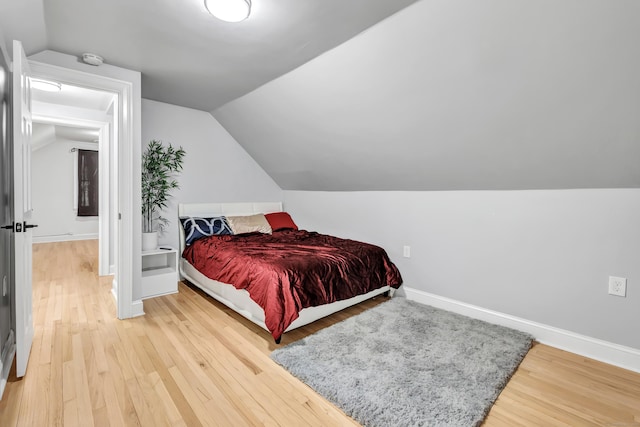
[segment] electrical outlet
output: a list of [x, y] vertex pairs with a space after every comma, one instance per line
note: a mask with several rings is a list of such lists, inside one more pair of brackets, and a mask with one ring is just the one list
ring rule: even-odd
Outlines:
[[626, 297], [626, 291], [627, 279], [625, 278], [611, 276], [609, 277], [608, 292], [609, 294], [624, 297]]
[[410, 246], [404, 246], [403, 249], [403, 257], [408, 258], [412, 257], [411, 256], [411, 250]]

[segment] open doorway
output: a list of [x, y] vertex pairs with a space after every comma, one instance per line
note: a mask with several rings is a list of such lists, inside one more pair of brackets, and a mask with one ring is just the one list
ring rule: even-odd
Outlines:
[[[109, 171], [100, 167], [99, 157], [106, 154], [100, 151], [99, 136], [99, 129], [79, 128], [61, 125], [33, 122], [31, 173], [33, 214], [32, 221], [39, 226], [33, 230], [33, 244], [79, 240], [100, 240], [106, 252], [99, 262], [101, 275], [111, 274], [115, 267], [112, 263], [113, 257], [109, 256], [110, 238], [108, 218], [110, 210], [108, 204], [103, 206], [100, 200], [100, 180], [108, 180], [104, 186], [108, 192]], [[106, 225], [101, 236], [100, 222], [106, 220]], [[100, 215], [101, 207], [106, 213]]]
[[[43, 61], [28, 60], [19, 41], [14, 41], [11, 101], [7, 109], [3, 98], [2, 132], [11, 125], [13, 156], [7, 156], [10, 164], [2, 169], [9, 172], [13, 197], [3, 198], [11, 207], [13, 221], [2, 229], [10, 230], [13, 243], [11, 254], [13, 267], [10, 289], [16, 292], [11, 299], [11, 307], [15, 307], [15, 340], [8, 341], [16, 357], [16, 377], [25, 375], [33, 340], [32, 267], [32, 229], [36, 227], [31, 221], [33, 211], [31, 201], [31, 134], [33, 117], [44, 123], [60, 115], [67, 125], [79, 127], [90, 126], [93, 119], [78, 120], [76, 114], [60, 114], [58, 106], [53, 106], [48, 114], [43, 110], [32, 116], [32, 104], [36, 102], [31, 96], [31, 87], [35, 80], [49, 81], [54, 86], [67, 85], [113, 93], [110, 110], [113, 120], [97, 125], [100, 129], [99, 141], [113, 141], [107, 157], [114, 160], [107, 169], [114, 182], [113, 191], [102, 194], [114, 194], [114, 205], [117, 216], [113, 214], [113, 241], [115, 269], [111, 292], [116, 299], [117, 317], [121, 319], [143, 314], [141, 300], [134, 301], [134, 288], [140, 284], [140, 190], [140, 140], [141, 84], [140, 73], [115, 67], [108, 67], [95, 73], [82, 66], [80, 71], [75, 57], [48, 51], [37, 54]], [[3, 375], [0, 379], [0, 391], [6, 380], [4, 364], [0, 366]], [[5, 120], [4, 110], [10, 112], [11, 121]], [[11, 355], [1, 361], [13, 359]], [[7, 73], [2, 66], [3, 76]], [[0, 49], [4, 58], [4, 49]]]
[[[116, 269], [116, 256], [114, 231], [116, 227], [117, 204], [115, 194], [115, 168], [114, 113], [116, 109], [117, 95], [111, 92], [85, 88], [73, 85], [56, 83], [55, 91], [39, 90], [34, 86], [31, 94], [33, 119], [32, 152], [32, 181], [33, 221], [40, 226], [33, 233], [35, 243], [90, 239], [99, 239], [99, 275], [114, 274]], [[93, 192], [99, 197], [95, 201], [98, 212], [88, 215], [79, 206], [87, 194], [79, 188], [86, 183], [79, 175], [85, 160], [93, 152], [97, 153], [98, 161], [93, 172], [97, 174], [98, 188]]]
[[[116, 299], [117, 317], [122, 319], [144, 314], [139, 294], [140, 272], [140, 166], [140, 134], [141, 120], [140, 73], [107, 65], [97, 68], [78, 63], [77, 58], [72, 56], [49, 51], [45, 51], [30, 58], [30, 78], [41, 79], [85, 89], [107, 92], [116, 95], [108, 114], [113, 115], [113, 127], [105, 126], [101, 127], [101, 134], [111, 135], [110, 161], [112, 191], [108, 194], [113, 197], [111, 223], [116, 225], [112, 228], [115, 270], [112, 284], [112, 294]], [[74, 115], [66, 114], [66, 125], [81, 127], [89, 127], [86, 121], [78, 122]], [[36, 121], [42, 122], [41, 117], [33, 116]], [[55, 113], [59, 107], [50, 112]]]

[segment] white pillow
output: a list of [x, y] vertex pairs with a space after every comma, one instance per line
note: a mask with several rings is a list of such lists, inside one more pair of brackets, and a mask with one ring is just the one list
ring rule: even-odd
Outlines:
[[227, 216], [226, 219], [234, 235], [247, 233], [258, 232], [268, 234], [272, 234], [272, 229], [267, 220], [264, 214], [254, 214], [256, 215], [244, 216]]

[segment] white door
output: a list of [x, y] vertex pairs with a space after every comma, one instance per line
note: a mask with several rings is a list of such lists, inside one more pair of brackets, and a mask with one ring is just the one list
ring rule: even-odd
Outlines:
[[31, 148], [30, 143], [32, 127], [30, 106], [31, 100], [29, 75], [29, 67], [25, 53], [19, 41], [14, 41], [13, 48], [13, 143], [14, 199], [15, 284], [16, 330], [16, 372], [18, 377], [24, 376], [29, 358], [34, 332], [32, 308], [32, 234], [31, 229], [33, 225], [29, 224], [31, 217]]

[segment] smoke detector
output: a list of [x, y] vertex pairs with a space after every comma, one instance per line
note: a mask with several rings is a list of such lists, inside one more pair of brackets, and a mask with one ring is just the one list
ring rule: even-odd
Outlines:
[[102, 57], [98, 55], [91, 53], [84, 53], [82, 56], [82, 60], [87, 64], [94, 66], [98, 66], [102, 65], [104, 61]]

